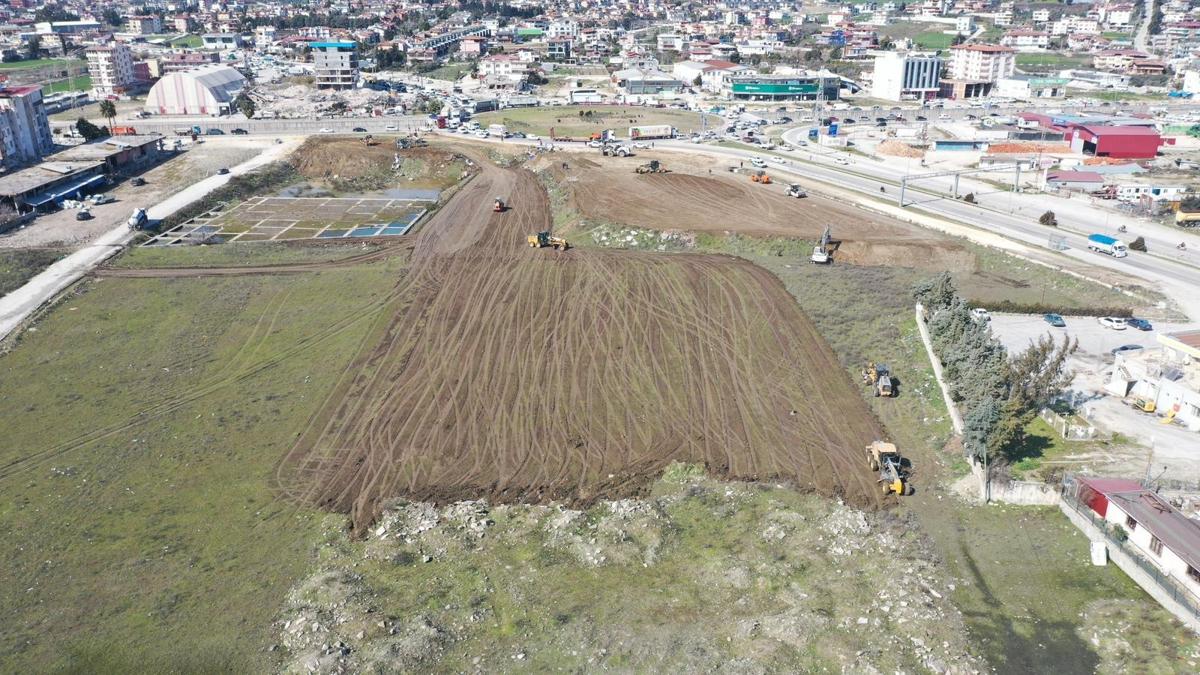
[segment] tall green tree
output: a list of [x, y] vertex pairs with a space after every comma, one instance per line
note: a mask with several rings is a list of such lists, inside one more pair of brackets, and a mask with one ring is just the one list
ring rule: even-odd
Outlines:
[[113, 126], [113, 122], [117, 115], [115, 103], [111, 100], [106, 99], [99, 102], [99, 114], [107, 120], [110, 128]]

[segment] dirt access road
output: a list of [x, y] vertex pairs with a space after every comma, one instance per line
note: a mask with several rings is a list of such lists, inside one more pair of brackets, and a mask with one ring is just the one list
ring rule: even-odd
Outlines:
[[[350, 512], [359, 531], [373, 520], [385, 500], [396, 497], [433, 501], [483, 497], [499, 501], [565, 500], [576, 504], [639, 493], [671, 461], [704, 462], [714, 474], [743, 479], [781, 478], [823, 495], [839, 495], [859, 506], [876, 506], [882, 498], [863, 458], [863, 447], [883, 432], [825, 342], [775, 276], [745, 261], [723, 256], [527, 248], [526, 234], [551, 228], [551, 211], [546, 192], [529, 170], [498, 168], [481, 159], [482, 172], [425, 225], [417, 235], [411, 270], [399, 283], [359, 355], [277, 471], [280, 488], [290, 498]], [[490, 211], [495, 195], [506, 197], [513, 208], [501, 214]]]

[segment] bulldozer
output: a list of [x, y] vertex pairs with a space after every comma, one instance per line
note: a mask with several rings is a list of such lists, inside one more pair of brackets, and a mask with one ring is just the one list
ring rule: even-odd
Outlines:
[[504, 201], [501, 197], [496, 197], [494, 202], [493, 211], [499, 213], [506, 211], [508, 207], [507, 206]]
[[914, 492], [908, 481], [910, 471], [904, 464], [898, 450], [894, 444], [882, 441], [874, 441], [865, 448], [869, 468], [873, 471], [878, 471], [877, 483], [881, 486], [884, 495], [895, 494], [899, 496], [910, 495]]
[[658, 160], [651, 160], [650, 162], [640, 165], [634, 169], [637, 174], [658, 173], [666, 173], [667, 171]]
[[370, 147], [378, 145], [378, 141], [374, 137], [372, 134], [368, 134], [363, 137], [363, 139], [365, 146]]
[[872, 386], [874, 397], [894, 397], [894, 389], [887, 364], [877, 364], [873, 362], [869, 362], [863, 369], [861, 373], [864, 383]]
[[540, 248], [549, 246], [559, 251], [565, 251], [569, 249], [570, 245], [564, 238], [552, 236], [547, 230], [527, 237], [527, 242], [530, 248]]

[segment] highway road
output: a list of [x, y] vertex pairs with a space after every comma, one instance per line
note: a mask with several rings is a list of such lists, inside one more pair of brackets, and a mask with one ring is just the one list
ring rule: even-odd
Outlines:
[[[315, 119], [247, 119], [239, 117], [184, 117], [133, 119], [115, 122], [121, 126], [132, 126], [139, 133], [159, 133], [165, 136], [174, 136], [176, 129], [183, 129], [198, 125], [203, 130], [216, 129], [230, 135], [234, 129], [245, 129], [249, 135], [279, 136], [320, 134], [322, 129], [329, 129], [335, 133], [351, 133], [354, 128], [364, 128], [370, 133], [404, 133], [429, 127], [429, 119], [425, 116], [403, 116]], [[51, 124], [56, 127], [67, 127], [74, 123], [56, 121]], [[97, 123], [108, 123], [97, 119]]]
[[[1050, 236], [1061, 236], [1068, 249], [1056, 252], [1091, 265], [1113, 269], [1158, 285], [1193, 319], [1200, 320], [1200, 298], [1196, 292], [1200, 285], [1200, 270], [1191, 258], [1200, 252], [1188, 251], [1181, 259], [1170, 255], [1159, 257], [1135, 253], [1126, 258], [1116, 259], [1086, 250], [1086, 224], [1076, 222], [1072, 215], [1064, 211], [1059, 218], [1072, 223], [1072, 227], [1048, 228], [1039, 224], [1033, 214], [1011, 213], [991, 208], [987, 204], [975, 205], [944, 198], [928, 196], [922, 199], [918, 193], [919, 203], [906, 207], [906, 211], [922, 212], [1002, 236], [1038, 248], [1051, 251]], [[771, 174], [781, 173], [818, 180], [842, 190], [848, 190], [879, 199], [882, 184], [893, 201], [896, 189], [893, 177], [867, 166], [868, 160], [857, 158], [844, 167], [814, 153], [811, 161], [806, 148], [799, 152], [779, 153], [790, 156], [785, 165], [769, 161]], [[656, 142], [657, 147], [701, 152], [743, 160], [758, 157], [768, 160], [773, 154], [719, 145], [696, 145], [680, 141]]]

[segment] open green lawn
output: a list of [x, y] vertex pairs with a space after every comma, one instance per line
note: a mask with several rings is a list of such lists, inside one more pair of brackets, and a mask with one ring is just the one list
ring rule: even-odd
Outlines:
[[201, 48], [203, 41], [200, 35], [190, 34], [176, 39], [171, 42], [172, 46], [176, 47], [191, 48]]
[[369, 252], [377, 249], [380, 244], [368, 242], [341, 242], [333, 243], [317, 241], [303, 244], [290, 244], [279, 242], [257, 242], [252, 245], [234, 244], [200, 246], [138, 247], [111, 263], [114, 268], [166, 268], [222, 266], [232, 267], [314, 262], [336, 260]]
[[65, 251], [57, 249], [0, 249], [0, 297], [25, 284], [28, 280], [65, 255]]
[[[476, 115], [474, 119], [484, 126], [491, 124], [505, 124], [509, 130], [548, 136], [552, 127], [556, 136], [583, 137], [608, 129], [613, 129], [619, 137], [628, 137], [628, 127], [637, 125], [671, 124], [682, 133], [701, 128], [701, 116], [697, 113], [674, 109], [632, 106], [549, 106], [532, 108], [516, 108]], [[590, 111], [592, 116], [585, 115]]]
[[420, 73], [420, 75], [434, 79], [452, 81], [456, 81], [472, 70], [474, 64], [466, 63], [450, 63], [437, 68], [428, 72]]
[[913, 39], [915, 45], [919, 48], [933, 50], [939, 50], [948, 49], [953, 43], [954, 36], [938, 31], [927, 31], [916, 35]]
[[27, 60], [22, 61], [4, 62], [0, 63], [0, 70], [21, 70], [41, 68], [52, 66], [75, 67], [86, 66], [86, 61], [75, 59], [64, 59], [49, 58], [45, 59]]
[[1019, 69], [1040, 70], [1052, 70], [1085, 67], [1090, 66], [1092, 59], [1091, 55], [1081, 54], [1077, 55], [1051, 52], [1043, 53], [1017, 53], [1016, 58], [1016, 64]]
[[92, 84], [92, 80], [90, 76], [82, 76], [74, 78], [59, 80], [47, 85], [43, 85], [43, 93], [45, 94], [69, 91], [86, 91], [91, 89]]
[[271, 621], [290, 586], [309, 567], [319, 513], [282, 500], [272, 484], [274, 466], [318, 407], [368, 330], [368, 321], [403, 269], [396, 259], [340, 270], [290, 275], [195, 279], [98, 279], [85, 282], [36, 323], [0, 361], [0, 540], [0, 645], [0, 672], [76, 672], [263, 671]]

